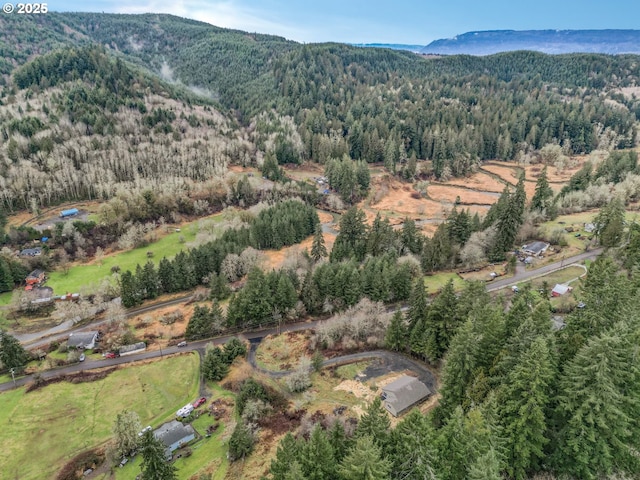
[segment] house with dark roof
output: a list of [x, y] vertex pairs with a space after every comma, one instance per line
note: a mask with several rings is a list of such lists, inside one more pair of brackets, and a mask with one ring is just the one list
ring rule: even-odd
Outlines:
[[431, 395], [431, 392], [427, 386], [417, 378], [405, 375], [383, 387], [382, 399], [385, 407], [395, 418], [413, 406], [419, 403]]
[[176, 420], [174, 420], [164, 424], [153, 432], [154, 437], [162, 442], [166, 446], [165, 456], [168, 460], [172, 457], [172, 453], [176, 450], [194, 439], [195, 439], [195, 431], [190, 424], [184, 424]]
[[42, 248], [38, 247], [34, 248], [30, 248], [24, 249], [20, 251], [19, 256], [26, 257], [30, 257], [41, 256], [42, 254]]
[[93, 349], [97, 340], [98, 335], [98, 331], [91, 331], [87, 332], [83, 332], [71, 333], [68, 338], [67, 343], [68, 347], [72, 348], [81, 349]]
[[539, 241], [535, 241], [522, 247], [522, 251], [526, 254], [532, 256], [539, 256], [545, 252], [549, 248], [550, 244], [545, 242]]
[[26, 277], [25, 281], [27, 285], [37, 285], [45, 281], [45, 273], [43, 270], [37, 269], [33, 271]]

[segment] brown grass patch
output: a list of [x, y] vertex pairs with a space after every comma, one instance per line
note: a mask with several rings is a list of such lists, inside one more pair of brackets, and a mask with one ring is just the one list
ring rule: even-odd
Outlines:
[[427, 194], [430, 199], [440, 202], [454, 203], [459, 198], [461, 203], [466, 204], [479, 204], [490, 205], [494, 203], [498, 200], [498, 196], [483, 192], [465, 189], [466, 188], [452, 187], [435, 184], [430, 184], [427, 189]]
[[[478, 172], [468, 177], [451, 179], [445, 183], [448, 185], [454, 185], [466, 187], [489, 192], [501, 193], [504, 188], [504, 184], [485, 172]], [[438, 185], [435, 181], [432, 185]]]
[[[265, 250], [260, 252], [264, 255], [263, 266], [268, 271], [272, 269], [278, 269], [282, 267], [286, 259], [300, 255], [306, 250], [311, 251], [313, 236], [310, 236], [298, 244], [286, 247], [279, 250]], [[323, 233], [326, 248], [329, 254], [337, 236], [332, 233]]]
[[371, 205], [372, 209], [382, 212], [389, 212], [393, 214], [407, 215], [413, 218], [417, 217], [442, 218], [443, 214], [443, 206], [438, 202], [427, 199], [417, 199], [412, 196], [414, 190], [411, 185], [402, 183], [396, 180], [390, 180], [388, 186], [388, 191], [375, 205]]
[[260, 344], [256, 352], [256, 360], [261, 367], [270, 370], [290, 370], [295, 368], [300, 358], [305, 355], [310, 356], [309, 348], [310, 332], [287, 332], [280, 335], [270, 335], [264, 338]]
[[511, 164], [504, 162], [493, 162], [489, 163], [482, 164], [482, 170], [492, 173], [496, 175], [506, 182], [510, 184], [516, 186], [518, 179], [518, 172], [516, 164]]

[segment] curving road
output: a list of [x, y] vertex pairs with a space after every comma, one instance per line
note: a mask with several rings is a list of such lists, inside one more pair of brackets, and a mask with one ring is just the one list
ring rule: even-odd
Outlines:
[[[357, 362], [362, 360], [375, 359], [377, 364], [370, 368], [376, 372], [373, 376], [376, 377], [395, 372], [409, 370], [417, 374], [419, 379], [428, 386], [431, 392], [436, 392], [437, 388], [437, 382], [436, 378], [429, 368], [425, 365], [412, 358], [396, 352], [381, 350], [375, 350], [343, 355], [323, 361], [322, 367], [339, 366]], [[258, 366], [256, 360], [256, 350], [262, 338], [255, 338], [251, 340], [251, 346], [248, 357], [248, 361], [254, 370], [272, 377], [273, 378], [282, 378], [291, 374], [293, 371], [275, 371], [264, 369]]]
[[487, 284], [487, 291], [493, 291], [508, 287], [524, 281], [533, 279], [562, 269], [581, 262], [588, 259], [592, 260], [599, 256], [604, 250], [603, 248], [599, 248], [560, 260], [555, 262], [533, 270], [522, 272], [518, 272], [512, 277], [499, 280], [495, 280]]

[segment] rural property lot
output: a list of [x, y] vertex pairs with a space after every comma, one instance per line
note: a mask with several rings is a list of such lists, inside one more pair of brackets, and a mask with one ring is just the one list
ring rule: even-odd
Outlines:
[[197, 355], [191, 354], [140, 365], [131, 366], [115, 371], [102, 380], [77, 384], [62, 382], [28, 393], [22, 388], [0, 394], [0, 460], [2, 478], [19, 478], [23, 480], [37, 480], [55, 478], [55, 474], [70, 458], [87, 449], [103, 443], [112, 437], [112, 427], [117, 414], [125, 408], [137, 412], [143, 424], [158, 424], [172, 416], [176, 409], [196, 397], [199, 383], [199, 361]]

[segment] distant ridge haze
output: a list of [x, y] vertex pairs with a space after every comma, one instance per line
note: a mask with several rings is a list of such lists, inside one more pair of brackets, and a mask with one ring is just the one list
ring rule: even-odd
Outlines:
[[503, 52], [519, 50], [529, 50], [552, 54], [577, 53], [631, 54], [640, 54], [640, 30], [621, 30], [608, 29], [604, 30], [501, 30], [468, 32], [452, 38], [435, 40], [426, 46], [389, 44], [360, 44], [356, 46], [379, 47], [406, 50], [426, 54], [453, 55], [457, 54], [488, 55]]

